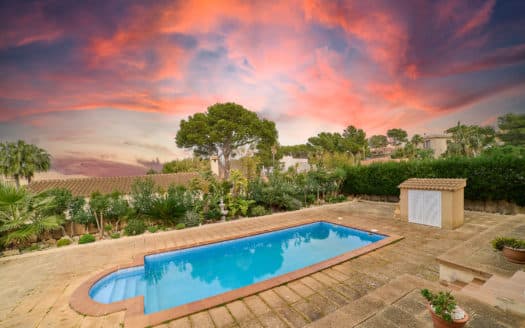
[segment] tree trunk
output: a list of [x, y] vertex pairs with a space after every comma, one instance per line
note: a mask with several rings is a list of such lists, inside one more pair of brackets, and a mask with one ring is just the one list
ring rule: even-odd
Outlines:
[[104, 221], [103, 214], [101, 211], [100, 216], [100, 228], [101, 226], [100, 233], [100, 239], [103, 239], [104, 237]]
[[224, 180], [227, 180], [229, 177], [231, 165], [230, 159], [231, 153], [231, 149], [228, 147], [230, 146], [225, 146], [225, 148], [223, 151], [224, 163], [223, 172], [223, 176]]
[[100, 234], [101, 229], [102, 231], [98, 216], [95, 210], [94, 212], [93, 212], [97, 227], [97, 228], [99, 231]]
[[15, 180], [16, 188], [19, 189], [20, 187], [20, 178], [18, 174], [15, 174], [14, 176]]

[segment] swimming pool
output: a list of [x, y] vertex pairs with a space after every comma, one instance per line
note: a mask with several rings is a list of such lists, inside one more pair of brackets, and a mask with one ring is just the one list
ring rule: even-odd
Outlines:
[[201, 300], [264, 281], [302, 269], [385, 239], [387, 236], [368, 232], [322, 221], [318, 221], [313, 223], [237, 239], [190, 248], [145, 256], [143, 266], [129, 268], [118, 270], [97, 281], [89, 290], [89, 296], [96, 302], [107, 304], [115, 303], [138, 296], [144, 296], [144, 314], [149, 314]]

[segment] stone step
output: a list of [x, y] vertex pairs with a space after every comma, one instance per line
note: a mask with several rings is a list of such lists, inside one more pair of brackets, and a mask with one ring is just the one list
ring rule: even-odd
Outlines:
[[516, 282], [511, 279], [498, 276], [494, 275], [485, 284], [481, 286], [481, 289], [489, 291], [498, 297], [503, 297], [517, 301], [525, 303], [525, 295], [524, 293], [525, 289], [525, 285], [521, 283]]
[[449, 288], [453, 291], [459, 291], [463, 289], [464, 287], [468, 285], [469, 284], [458, 280], [456, 280], [452, 282], [447, 282], [443, 284], [445, 286]]
[[476, 299], [487, 304], [497, 307], [508, 312], [520, 315], [525, 315], [525, 284], [522, 283], [523, 276], [519, 274], [515, 277], [507, 278], [495, 275], [488, 279], [484, 284], [480, 284], [480, 281], [472, 282], [461, 289], [461, 293]]
[[479, 287], [480, 286], [481, 286], [486, 283], [487, 280], [485, 279], [483, 279], [475, 277], [469, 284], [475, 285]]

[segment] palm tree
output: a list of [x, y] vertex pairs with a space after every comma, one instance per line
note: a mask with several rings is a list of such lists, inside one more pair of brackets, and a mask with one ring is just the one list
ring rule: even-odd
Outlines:
[[47, 171], [50, 167], [50, 155], [43, 149], [31, 144], [26, 144], [23, 140], [19, 140], [16, 142], [12, 142], [0, 143], [0, 171], [5, 177], [10, 176], [14, 178], [17, 188], [20, 186], [20, 179], [25, 178], [30, 184], [35, 172]]
[[445, 133], [451, 133], [453, 141], [449, 143], [447, 151], [448, 155], [478, 156], [482, 150], [494, 144], [495, 140], [495, 129], [489, 126], [483, 127], [475, 125], [466, 126], [461, 124], [458, 122], [456, 126], [448, 129]]
[[0, 243], [4, 245], [24, 243], [31, 239], [32, 237], [37, 236], [46, 231], [58, 230], [62, 228], [63, 218], [58, 215], [49, 215], [50, 207], [53, 206], [53, 197], [32, 196], [25, 188], [16, 188], [10, 185], [4, 183], [0, 183]]

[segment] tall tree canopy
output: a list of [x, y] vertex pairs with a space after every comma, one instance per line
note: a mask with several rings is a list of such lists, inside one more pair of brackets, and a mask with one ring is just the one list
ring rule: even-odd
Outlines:
[[308, 138], [308, 143], [311, 147], [320, 151], [325, 151], [331, 153], [340, 152], [344, 152], [344, 146], [342, 134], [338, 133], [322, 132], [316, 136]]
[[10, 142], [0, 143], [0, 170], [3, 175], [7, 177], [9, 176], [13, 177], [18, 188], [20, 185], [20, 179], [25, 178], [30, 184], [35, 172], [47, 171], [50, 167], [50, 155], [43, 149], [31, 144], [26, 144], [23, 140], [19, 140], [16, 142]]
[[248, 110], [242, 106], [234, 103], [218, 103], [209, 107], [206, 113], [198, 113], [191, 116], [186, 120], [182, 120], [180, 124], [180, 128], [176, 136], [176, 143], [178, 147], [189, 148], [193, 149], [195, 155], [207, 158], [214, 155], [219, 157], [219, 168], [221, 176], [225, 178], [229, 177], [231, 159], [237, 149], [244, 146], [256, 146], [260, 153], [264, 151], [277, 143], [277, 138], [278, 134], [274, 122], [264, 119], [259, 118], [257, 114]]
[[500, 130], [498, 137], [506, 144], [516, 146], [525, 146], [525, 114], [518, 114], [510, 113], [505, 115], [498, 118], [498, 126]]
[[402, 129], [398, 128], [394, 128], [387, 131], [387, 135], [391, 144], [394, 146], [398, 146], [402, 144], [403, 142], [407, 142], [407, 137], [408, 135], [406, 131]]
[[372, 148], [383, 148], [387, 146], [388, 144], [388, 140], [386, 136], [384, 135], [374, 135], [370, 137], [369, 142], [369, 146]]
[[368, 144], [366, 136], [366, 132], [362, 129], [358, 129], [352, 125], [350, 125], [343, 131], [343, 135], [344, 145], [345, 150], [355, 155], [360, 154], [362, 159], [364, 159], [366, 154], [368, 150]]

